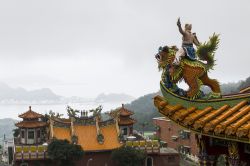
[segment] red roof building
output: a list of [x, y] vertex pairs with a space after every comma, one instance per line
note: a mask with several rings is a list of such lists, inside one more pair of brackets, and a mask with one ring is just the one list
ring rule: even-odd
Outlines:
[[23, 145], [30, 144], [28, 145], [37, 144], [41, 144], [42, 142], [45, 138], [43, 138], [42, 134], [45, 130], [46, 126], [48, 125], [47, 122], [42, 121], [43, 115], [42, 115], [31, 110], [31, 107], [28, 108], [30, 109], [26, 112], [20, 115], [19, 114], [19, 118], [22, 118], [23, 120], [15, 124], [16, 126], [17, 127], [18, 127], [20, 135], [19, 134], [18, 140], [19, 144], [25, 144]]
[[120, 130], [121, 134], [123, 135], [124, 139], [129, 136], [133, 134], [133, 126], [136, 122], [137, 121], [130, 117], [134, 114], [133, 112], [129, 110], [124, 107], [124, 104], [122, 104], [122, 106], [119, 110], [118, 108], [119, 115], [118, 119], [118, 123]]

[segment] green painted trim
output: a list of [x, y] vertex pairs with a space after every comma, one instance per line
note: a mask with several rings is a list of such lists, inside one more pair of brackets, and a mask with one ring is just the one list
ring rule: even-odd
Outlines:
[[198, 109], [203, 109], [207, 107], [211, 106], [215, 109], [219, 109], [221, 107], [225, 105], [234, 106], [240, 102], [244, 100], [248, 100], [246, 101], [250, 102], [250, 94], [248, 94], [240, 96], [234, 96], [226, 98], [211, 99], [207, 100], [203, 99], [198, 99], [192, 100], [188, 98], [180, 96], [172, 92], [164, 86], [163, 82], [161, 80], [160, 85], [161, 91], [164, 97], [167, 101], [169, 104], [174, 105], [180, 104], [185, 107], [188, 108], [192, 106], [196, 107]]

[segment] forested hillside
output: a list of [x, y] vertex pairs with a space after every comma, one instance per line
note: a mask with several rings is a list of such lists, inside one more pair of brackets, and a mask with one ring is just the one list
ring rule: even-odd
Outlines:
[[[142, 130], [143, 122], [145, 125], [144, 131], [145, 130], [154, 130], [154, 126], [152, 122], [152, 118], [161, 116], [156, 109], [153, 104], [153, 97], [160, 94], [160, 92], [156, 93], [152, 93], [141, 97], [135, 100], [129, 104], [126, 104], [125, 107], [133, 111], [134, 111], [135, 114], [133, 116], [137, 121], [137, 122], [134, 127], [135, 127], [136, 130]], [[145, 124], [146, 123], [148, 124]]]

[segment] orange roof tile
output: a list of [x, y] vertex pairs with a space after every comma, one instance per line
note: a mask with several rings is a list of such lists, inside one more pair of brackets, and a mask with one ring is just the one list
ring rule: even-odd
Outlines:
[[[123, 145], [119, 143], [118, 139], [118, 135], [115, 124], [110, 125], [106, 126], [100, 128], [101, 132], [104, 136], [104, 140], [103, 144], [100, 144], [97, 140], [97, 135], [96, 126], [94, 125], [74, 125], [74, 131], [76, 135], [77, 137], [78, 135], [78, 144], [81, 145], [84, 151], [102, 151], [115, 149]], [[54, 133], [54, 137], [58, 139], [66, 139], [70, 141], [71, 139], [71, 133], [69, 128], [58, 127], [54, 127], [53, 129]]]
[[15, 126], [22, 128], [34, 128], [43, 127], [49, 124], [45, 123], [47, 122], [35, 121], [22, 121], [15, 124]]
[[58, 139], [64, 140], [65, 139], [69, 141], [71, 141], [71, 133], [70, 128], [62, 127], [57, 127], [53, 126], [53, 137], [54, 137]]
[[35, 119], [43, 117], [44, 116], [31, 110], [31, 106], [29, 106], [29, 110], [26, 112], [18, 116], [18, 117], [28, 119]]
[[231, 140], [232, 139], [239, 141], [245, 140], [245, 141], [249, 142], [250, 136], [250, 106], [248, 100], [244, 100], [233, 106], [225, 105], [217, 109], [209, 106], [205, 108], [200, 110], [196, 108], [191, 106], [188, 108], [183, 107], [179, 105], [170, 105], [164, 98], [160, 96], [156, 96], [154, 99], [154, 103], [160, 113], [161, 113], [173, 121], [177, 123], [183, 127], [187, 128], [195, 132], [213, 137], [222, 137], [222, 139], [229, 136]]
[[82, 148], [86, 151], [96, 151], [111, 150], [120, 147], [121, 145], [118, 140], [118, 136], [115, 125], [110, 125], [103, 127], [100, 128], [102, 133], [104, 137], [104, 143], [102, 144], [98, 143], [97, 139], [97, 135], [96, 126], [88, 125], [90, 126], [82, 126], [78, 125], [80, 126], [74, 126], [75, 132], [75, 133], [78, 137], [78, 144], [82, 146]]

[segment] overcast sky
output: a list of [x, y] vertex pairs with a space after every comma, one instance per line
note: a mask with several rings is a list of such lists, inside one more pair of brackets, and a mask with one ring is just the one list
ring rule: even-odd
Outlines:
[[210, 77], [216, 78], [222, 83], [238, 81], [250, 76], [250, 55], [249, 51], [250, 29], [250, 0], [233, 1], [225, 0], [208, 0], [204, 1], [198, 0], [181, 1], [175, 0], [99, 0], [80, 1], [66, 0], [42, 0], [38, 1], [30, 0], [0, 1], [0, 81], [15, 87], [23, 87], [27, 89], [49, 88], [59, 95], [71, 96], [94, 97], [100, 93], [126, 93], [136, 97], [159, 90], [160, 75], [154, 56], [160, 45], [181, 45], [181, 38], [176, 25], [177, 18], [181, 17], [183, 24], [187, 22], [193, 24], [193, 31], [197, 33], [199, 40], [204, 42], [215, 32], [221, 34], [221, 44], [216, 54], [217, 64], [214, 71], [209, 72]]

